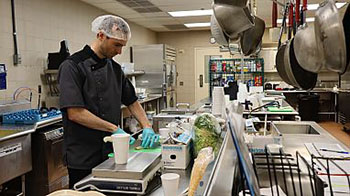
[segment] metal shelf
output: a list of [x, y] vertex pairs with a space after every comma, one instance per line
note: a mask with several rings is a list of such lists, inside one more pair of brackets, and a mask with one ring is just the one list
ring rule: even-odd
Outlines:
[[125, 76], [127, 77], [138, 76], [146, 74], [145, 73], [145, 71], [141, 70], [137, 70], [139, 71], [135, 71], [131, 73], [125, 73]]
[[[219, 85], [217, 80], [220, 80], [229, 76], [233, 76], [233, 80], [237, 80], [237, 77], [243, 73], [245, 75], [244, 77], [248, 80], [244, 81], [246, 82], [249, 80], [254, 80], [256, 76], [262, 77], [261, 78], [261, 85], [264, 86], [264, 59], [262, 58], [247, 58], [243, 59], [244, 61], [249, 63], [236, 64], [236, 62], [240, 62], [243, 60], [241, 59], [228, 58], [224, 58], [222, 59], [210, 59], [209, 62], [209, 92], [210, 98], [212, 95], [212, 90], [214, 86], [221, 86], [221, 82], [219, 81]], [[213, 71], [212, 64], [214, 62], [222, 62], [223, 64], [223, 61], [226, 61], [226, 70], [228, 65], [230, 71], [229, 72], [223, 71]], [[240, 70], [244, 69], [244, 67], [249, 68], [247, 69], [251, 71], [232, 71], [233, 70], [237, 70], [237, 68]], [[220, 66], [214, 65], [216, 70], [218, 66], [220, 68], [217, 70], [221, 70]], [[258, 67], [259, 63], [261, 67]], [[258, 70], [256, 71], [252, 71], [253, 70]]]
[[45, 69], [44, 72], [44, 74], [58, 74], [58, 70]]
[[[210, 74], [241, 74], [242, 72], [210, 72]], [[243, 72], [245, 74], [261, 74], [264, 72], [262, 71], [256, 71], [252, 72]]]

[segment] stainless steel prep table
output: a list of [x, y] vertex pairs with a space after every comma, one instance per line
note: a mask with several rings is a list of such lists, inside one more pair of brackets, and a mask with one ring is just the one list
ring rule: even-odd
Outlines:
[[302, 90], [268, 90], [264, 91], [269, 95], [270, 94], [281, 94], [285, 95], [290, 105], [294, 108], [296, 108], [298, 104], [297, 99], [297, 95], [299, 94], [312, 93], [316, 93], [320, 94], [320, 103], [324, 103], [319, 106], [320, 112], [319, 110], [318, 114], [321, 117], [329, 117], [334, 116], [334, 121], [338, 123], [338, 100], [339, 92], [340, 92], [344, 91], [340, 89], [336, 90], [332, 89], [334, 88], [314, 88], [314, 89], [310, 91]]
[[[291, 112], [271, 112], [266, 110], [268, 109], [264, 108], [264, 110], [256, 111], [252, 112], [248, 111], [244, 111], [243, 114], [244, 117], [246, 117], [250, 115], [258, 117], [261, 116], [265, 118], [266, 119], [270, 116], [277, 116], [281, 117], [282, 120], [286, 118], [294, 118], [294, 117], [299, 115], [299, 113], [292, 107], [291, 106], [292, 110]], [[282, 107], [290, 106], [290, 105], [287, 101], [283, 100], [282, 101]]]
[[291, 126], [304, 125], [310, 125], [320, 134], [284, 134], [283, 132], [285, 131], [281, 130], [279, 131], [282, 133], [283, 141], [284, 150], [286, 153], [290, 153], [294, 155], [295, 155], [296, 150], [297, 151], [305, 157], [307, 158], [311, 158], [311, 157], [303, 143], [319, 143], [338, 144], [343, 148], [347, 150], [348, 151], [350, 151], [350, 149], [334, 137], [324, 129], [318, 124], [316, 122], [310, 121], [281, 121], [279, 122], [273, 122], [277, 125], [282, 124], [287, 124]]

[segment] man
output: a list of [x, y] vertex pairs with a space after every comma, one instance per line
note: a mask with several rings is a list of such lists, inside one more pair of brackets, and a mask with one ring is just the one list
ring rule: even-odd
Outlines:
[[[109, 15], [105, 15], [96, 18], [92, 23], [92, 31], [96, 34], [96, 38], [89, 47], [87, 44], [82, 50], [74, 54], [62, 63], [59, 69], [58, 79], [60, 92], [60, 107], [63, 113], [64, 135], [64, 158], [68, 168], [69, 178], [69, 187], [72, 189], [74, 184], [86, 176], [91, 173], [92, 168], [96, 166], [108, 158], [108, 153], [112, 152], [112, 148], [110, 143], [104, 143], [103, 138], [112, 134], [121, 134], [126, 133], [119, 127], [121, 103], [126, 105], [130, 111], [137, 119], [143, 128], [142, 139], [142, 147], [152, 147], [154, 143], [158, 142], [159, 136], [154, 133], [143, 109], [137, 99], [134, 88], [131, 83], [125, 76], [119, 64], [112, 60], [113, 57], [122, 53], [122, 49], [127, 43], [131, 36], [129, 25], [120, 17]], [[136, 139], [131, 138], [131, 144]]]

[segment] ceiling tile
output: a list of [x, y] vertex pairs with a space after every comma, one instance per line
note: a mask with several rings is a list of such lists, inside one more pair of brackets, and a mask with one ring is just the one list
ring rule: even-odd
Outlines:
[[[145, 0], [117, 0], [121, 2], [118, 2], [115, 0], [80, 0], [82, 1], [107, 11], [107, 12], [118, 15], [128, 20], [155, 31], [170, 31], [162, 25], [175, 25], [188, 23], [201, 22], [206, 22], [210, 21], [210, 16], [188, 17], [173, 18], [166, 13], [169, 11], [183, 11], [188, 10], [207, 9], [211, 9], [212, 0], [148, 0], [150, 3], [149, 3]], [[265, 21], [267, 27], [271, 26], [271, 18], [272, 0], [255, 0], [257, 5], [257, 15]], [[132, 2], [136, 2], [134, 6], [143, 8], [147, 7], [151, 3], [156, 7], [160, 9], [161, 11], [153, 13], [139, 13], [134, 10], [128, 6], [132, 5]], [[307, 17], [313, 17], [315, 12], [316, 11], [307, 11]], [[308, 3], [319, 3], [324, 0], [308, 0]], [[279, 11], [278, 18], [282, 18], [281, 10], [281, 6], [278, 6]], [[210, 29], [205, 27], [206, 28], [195, 28], [189, 30]], [[350, 2], [350, 0], [345, 0], [346, 2]], [[278, 0], [281, 2], [284, 0]], [[126, 5], [122, 4], [125, 3]]]

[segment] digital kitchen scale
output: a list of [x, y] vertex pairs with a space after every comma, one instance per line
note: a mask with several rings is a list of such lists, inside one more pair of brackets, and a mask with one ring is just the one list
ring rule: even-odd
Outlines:
[[96, 190], [103, 193], [116, 193], [139, 194], [145, 194], [148, 187], [150, 183], [160, 169], [162, 165], [161, 158], [161, 153], [132, 152], [129, 155], [128, 163], [124, 165], [115, 165], [114, 158], [110, 158], [104, 162], [92, 169], [92, 174], [86, 177], [74, 185], [74, 190], [85, 190], [87, 189]]

